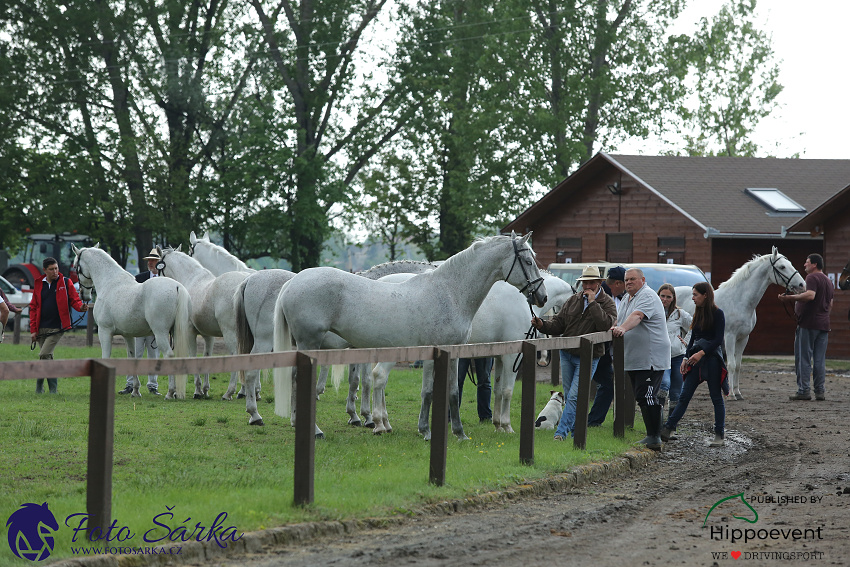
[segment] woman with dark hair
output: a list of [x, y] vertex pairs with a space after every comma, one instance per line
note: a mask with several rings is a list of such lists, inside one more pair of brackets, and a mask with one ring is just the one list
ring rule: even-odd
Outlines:
[[675, 289], [672, 284], [666, 283], [660, 286], [658, 293], [665, 311], [668, 334], [671, 345], [671, 366], [670, 370], [665, 370], [658, 396], [663, 408], [669, 395], [669, 412], [672, 413], [679, 401], [683, 385], [683, 379], [680, 369], [686, 350], [687, 343], [685, 339], [689, 333], [692, 320], [692, 316], [686, 311], [678, 307]]
[[722, 355], [722, 349], [725, 327], [725, 317], [723, 311], [715, 305], [713, 288], [706, 281], [693, 285], [692, 295], [695, 306], [690, 338], [685, 357], [681, 362], [680, 369], [684, 379], [683, 390], [677, 406], [671, 413], [660, 434], [663, 441], [669, 441], [678, 423], [683, 416], [696, 389], [701, 382], [707, 382], [710, 396], [714, 406], [715, 422], [715, 439], [709, 443], [709, 447], [722, 447], [725, 443], [725, 419], [724, 388], [726, 377], [726, 370]]

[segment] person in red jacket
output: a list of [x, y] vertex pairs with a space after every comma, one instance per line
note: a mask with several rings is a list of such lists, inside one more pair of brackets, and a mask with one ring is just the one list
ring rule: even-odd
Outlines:
[[[84, 313], [88, 308], [87, 304], [83, 303], [70, 280], [60, 274], [57, 260], [48, 256], [43, 262], [45, 277], [36, 281], [31, 302], [29, 306], [29, 314], [31, 338], [33, 343], [38, 342], [40, 347], [39, 360], [53, 359], [53, 351], [66, 330], [71, 330], [71, 308]], [[47, 378], [50, 393], [57, 393], [57, 378]], [[38, 378], [35, 393], [43, 393], [43, 378]]]

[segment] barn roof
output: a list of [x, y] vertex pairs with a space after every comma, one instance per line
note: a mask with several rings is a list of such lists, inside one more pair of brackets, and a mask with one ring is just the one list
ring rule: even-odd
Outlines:
[[[620, 155], [599, 153], [504, 228], [505, 231], [522, 230], [535, 224], [538, 219], [564, 204], [572, 193], [581, 189], [599, 175], [609, 175], [614, 168], [656, 194], [705, 231], [708, 236], [739, 235], [784, 235], [786, 230], [842, 191], [850, 182], [850, 160], [657, 156]], [[772, 189], [803, 207], [801, 211], [787, 212], [773, 209], [748, 192], [747, 189]]]

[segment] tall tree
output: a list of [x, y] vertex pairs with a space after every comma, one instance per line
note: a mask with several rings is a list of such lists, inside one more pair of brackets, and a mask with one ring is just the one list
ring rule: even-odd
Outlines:
[[[288, 258], [295, 270], [318, 265], [324, 240], [329, 233], [328, 215], [332, 207], [343, 200], [346, 188], [366, 163], [398, 130], [407, 118], [399, 110], [396, 102], [397, 90], [393, 88], [377, 96], [365, 89], [369, 95], [360, 100], [351, 92], [356, 73], [355, 63], [364, 33], [374, 23], [387, 0], [310, 0], [271, 2], [251, 0], [262, 30], [270, 58], [285, 87], [285, 100], [280, 111], [292, 117], [286, 131], [277, 134], [293, 152], [289, 164], [291, 184], [282, 196], [282, 212], [286, 217]], [[354, 117], [353, 123], [345, 124], [349, 115]]]
[[730, 0], [714, 17], [701, 19], [697, 33], [692, 36], [678, 36], [670, 40], [677, 54], [676, 60], [687, 63], [690, 75], [695, 79], [698, 104], [696, 109], [684, 113], [687, 123], [696, 134], [686, 137], [689, 153], [702, 155], [755, 156], [759, 148], [750, 138], [760, 120], [768, 116], [777, 106], [777, 98], [783, 89], [778, 80], [779, 72], [769, 36], [757, 28], [754, 22], [755, 0]]

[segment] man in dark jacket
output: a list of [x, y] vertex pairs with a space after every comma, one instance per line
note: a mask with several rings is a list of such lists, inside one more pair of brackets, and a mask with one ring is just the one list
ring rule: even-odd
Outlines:
[[[88, 305], [82, 302], [77, 291], [69, 279], [60, 274], [58, 263], [54, 258], [48, 257], [43, 262], [45, 277], [36, 281], [31, 302], [29, 306], [29, 318], [32, 344], [38, 342], [40, 347], [39, 360], [53, 359], [53, 352], [64, 333], [72, 328], [71, 315], [71, 307], [80, 312], [88, 311]], [[57, 393], [57, 378], [47, 378], [50, 393]], [[43, 378], [38, 378], [36, 386], [36, 393], [43, 393]]]
[[[158, 358], [159, 352], [154, 335], [143, 337], [135, 337], [135, 358], [143, 358], [147, 350], [147, 358]], [[148, 271], [141, 272], [135, 276], [137, 282], [142, 283], [154, 277], [158, 277], [158, 272], [157, 265], [161, 258], [156, 248], [153, 248], [148, 256], [143, 259], [147, 261]], [[158, 375], [148, 375], [148, 381], [147, 386], [150, 393], [154, 395], [161, 395], [158, 391]], [[134, 375], [129, 375], [124, 389], [120, 390], [118, 394], [129, 394], [133, 392]]]
[[[597, 389], [593, 403], [588, 415], [588, 427], [594, 427], [601, 426], [606, 417], [614, 398], [613, 365], [612, 348], [610, 343], [605, 343], [606, 347], [604, 352], [591, 379], [597, 383]], [[617, 308], [625, 293], [625, 268], [621, 266], [616, 266], [608, 269], [606, 282], [602, 283], [603, 290], [613, 299]]]
[[[604, 292], [601, 287], [602, 279], [598, 268], [594, 266], [587, 266], [578, 280], [582, 286], [582, 292], [574, 295], [565, 303], [560, 312], [547, 322], [533, 316], [531, 325], [549, 335], [570, 337], [608, 330], [616, 320], [617, 313], [613, 299]], [[574, 428], [578, 391], [580, 364], [580, 349], [562, 349], [560, 353], [561, 359], [561, 376], [566, 404], [554, 436], [555, 440], [564, 440]], [[606, 346], [601, 343], [594, 345], [591, 373], [593, 375]]]

